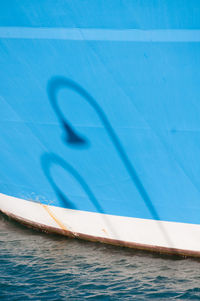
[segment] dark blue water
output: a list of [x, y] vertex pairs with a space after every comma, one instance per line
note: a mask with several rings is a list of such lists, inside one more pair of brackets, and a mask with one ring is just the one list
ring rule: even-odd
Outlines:
[[95, 243], [81, 241], [58, 236], [43, 234], [39, 232], [28, 229], [9, 220], [0, 214], [0, 300], [83, 300], [87, 299], [100, 300], [200, 300], [200, 261], [192, 259], [187, 259], [171, 257], [161, 256]]

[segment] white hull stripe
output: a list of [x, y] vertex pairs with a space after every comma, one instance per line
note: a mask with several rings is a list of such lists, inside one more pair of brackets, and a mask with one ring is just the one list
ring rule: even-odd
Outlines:
[[20, 199], [2, 194], [0, 194], [0, 210], [5, 213], [23, 222], [23, 221], [31, 225], [53, 230], [55, 232], [59, 232], [63, 234], [81, 237], [90, 240], [94, 240], [144, 249], [156, 250], [160, 252], [174, 253], [195, 256], [200, 256], [200, 225], [181, 223], [158, 221], [118, 216], [107, 215], [96, 213], [67, 209], [51, 206], [44, 205], [34, 202]]

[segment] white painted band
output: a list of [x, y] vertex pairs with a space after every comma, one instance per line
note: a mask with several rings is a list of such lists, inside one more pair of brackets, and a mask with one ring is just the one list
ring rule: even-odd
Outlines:
[[127, 217], [108, 215], [97, 213], [67, 209], [53, 206], [48, 206], [48, 210], [45, 209], [46, 205], [44, 206], [38, 203], [0, 194], [0, 210], [9, 214], [17, 216], [28, 221], [63, 230], [64, 229], [74, 233], [79, 233], [93, 237], [96, 237], [121, 241], [145, 245], [169, 248], [200, 252], [200, 225], [182, 223], [159, 221], [150, 220]]

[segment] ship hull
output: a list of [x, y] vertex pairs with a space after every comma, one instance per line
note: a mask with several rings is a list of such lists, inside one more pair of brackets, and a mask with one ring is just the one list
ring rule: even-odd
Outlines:
[[0, 17], [0, 165], [0, 211], [30, 225], [77, 237], [162, 252], [199, 256], [200, 248], [200, 160], [200, 101], [200, 5], [195, 1], [151, 1], [128, 1], [123, 4], [119, 1], [111, 1], [110, 8], [104, 0], [100, 6], [97, 1], [57, 1], [56, 10], [52, 3], [29, 3], [13, 1], [1, 4]]

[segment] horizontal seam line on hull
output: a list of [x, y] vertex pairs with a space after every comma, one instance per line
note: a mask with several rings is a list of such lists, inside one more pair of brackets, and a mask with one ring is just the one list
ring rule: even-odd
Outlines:
[[85, 41], [83, 40], [96, 41], [122, 41], [145, 42], [200, 42], [200, 29], [189, 30], [191, 29], [165, 29], [149, 30], [127, 29], [123, 30], [113, 29], [106, 29], [82, 28], [50, 28], [34, 27], [36, 28], [28, 27], [0, 27], [0, 38], [21, 39], [45, 39], [66, 40]]

